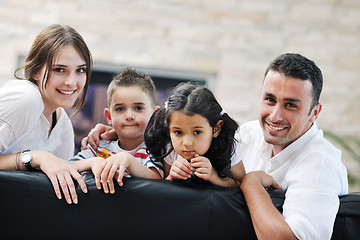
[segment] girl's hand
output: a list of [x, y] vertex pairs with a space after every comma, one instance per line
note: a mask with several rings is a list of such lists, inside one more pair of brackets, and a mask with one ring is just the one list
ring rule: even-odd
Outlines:
[[200, 156], [196, 154], [195, 156], [190, 162], [191, 166], [196, 169], [195, 170], [194, 174], [198, 177], [208, 181], [212, 178], [214, 174], [218, 174], [214, 171], [209, 159], [205, 157], [201, 156]]
[[185, 180], [191, 177], [192, 172], [193, 168], [190, 163], [186, 159], [182, 158], [179, 158], [172, 164], [169, 175], [171, 176], [171, 178], [177, 179], [181, 179]]
[[60, 199], [62, 198], [60, 187], [68, 204], [74, 203], [77, 204], [78, 200], [74, 183], [73, 178], [78, 182], [83, 192], [87, 194], [87, 188], [84, 180], [82, 176], [78, 172], [73, 165], [68, 162], [67, 161], [57, 157], [50, 153], [43, 151], [37, 150], [39, 151], [31, 151], [34, 157], [33, 162], [33, 167], [38, 167], [47, 175], [51, 182], [55, 191], [56, 196]]

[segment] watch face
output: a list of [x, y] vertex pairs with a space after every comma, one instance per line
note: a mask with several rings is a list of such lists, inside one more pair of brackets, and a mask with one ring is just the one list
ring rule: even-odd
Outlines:
[[27, 163], [31, 161], [31, 155], [28, 153], [24, 153], [21, 158], [21, 160], [23, 163]]

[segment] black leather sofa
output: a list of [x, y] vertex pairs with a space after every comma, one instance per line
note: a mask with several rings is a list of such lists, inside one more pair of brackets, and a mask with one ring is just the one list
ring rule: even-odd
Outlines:
[[[203, 183], [197, 180], [171, 182], [163, 180], [154, 180], [135, 178], [125, 179], [123, 187], [116, 186], [116, 191], [114, 195], [106, 194], [101, 190], [97, 190], [92, 173], [83, 173], [89, 192], [85, 195], [77, 185], [79, 204], [68, 205], [64, 199], [58, 200], [55, 195], [51, 184], [46, 175], [41, 172], [29, 172], [0, 170], [0, 239], [109, 239], [191, 239], [256, 239], [247, 207], [242, 194], [240, 190], [224, 188]], [[340, 198], [341, 204], [336, 220], [332, 239], [360, 239], [360, 193], [351, 193]], [[281, 211], [284, 198], [284, 191], [268, 191], [269, 194], [278, 210]]]

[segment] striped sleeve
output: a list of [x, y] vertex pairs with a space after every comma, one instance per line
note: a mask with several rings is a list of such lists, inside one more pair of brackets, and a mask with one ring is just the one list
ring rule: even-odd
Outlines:
[[150, 159], [149, 155], [146, 150], [146, 147], [142, 147], [133, 155], [140, 163], [148, 168], [152, 167], [156, 168], [162, 178], [164, 177], [164, 173], [163, 164], [160, 162], [155, 162]]
[[79, 152], [72, 158], [68, 161], [77, 161], [85, 159], [88, 159], [96, 156], [96, 151], [88, 144], [86, 149]]

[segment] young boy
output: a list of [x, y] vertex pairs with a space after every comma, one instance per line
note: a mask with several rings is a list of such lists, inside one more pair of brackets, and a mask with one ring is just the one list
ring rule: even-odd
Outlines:
[[123, 185], [122, 178], [129, 174], [140, 177], [147, 178], [155, 178], [159, 179], [163, 177], [163, 168], [161, 163], [151, 161], [146, 151], [146, 147], [144, 141], [144, 132], [148, 122], [153, 112], [159, 108], [155, 102], [156, 89], [153, 82], [148, 74], [138, 72], [131, 68], [124, 68], [121, 72], [116, 75], [108, 86], [107, 95], [108, 108], [105, 108], [104, 113], [108, 123], [115, 129], [118, 139], [117, 141], [101, 140], [99, 146], [96, 150], [88, 144], [86, 149], [81, 151], [70, 160], [76, 167], [79, 172], [85, 171], [91, 169], [94, 175], [97, 188], [101, 190], [101, 183], [105, 193], [115, 193], [112, 177], [115, 177], [120, 187]]

